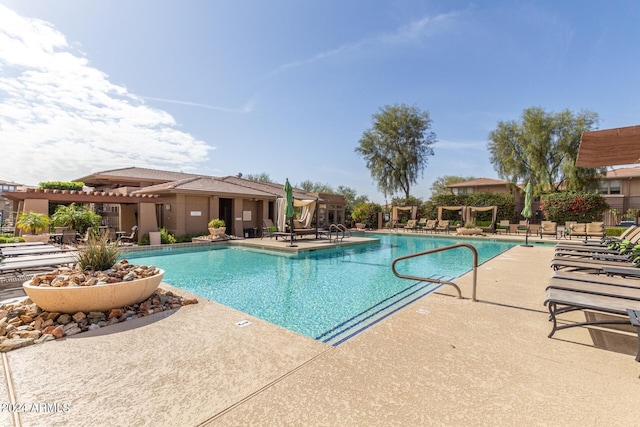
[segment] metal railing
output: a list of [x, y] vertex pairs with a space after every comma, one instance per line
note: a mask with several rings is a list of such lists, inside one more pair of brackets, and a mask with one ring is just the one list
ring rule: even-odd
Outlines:
[[421, 252], [399, 257], [392, 262], [391, 267], [394, 275], [400, 278], [425, 282], [434, 283], [451, 286], [455, 288], [458, 294], [458, 298], [462, 298], [462, 294], [460, 288], [453, 282], [436, 279], [404, 275], [397, 272], [396, 265], [399, 261], [435, 253], [463, 247], [470, 249], [473, 255], [473, 275], [472, 279], [473, 283], [472, 288], [472, 301], [477, 301], [476, 296], [477, 278], [478, 256], [477, 250], [471, 245], [467, 243], [459, 243], [453, 245], [441, 247]]

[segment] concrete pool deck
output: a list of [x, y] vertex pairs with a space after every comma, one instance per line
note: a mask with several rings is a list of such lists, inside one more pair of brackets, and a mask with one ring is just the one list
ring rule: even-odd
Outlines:
[[[202, 298], [199, 304], [67, 338], [2, 354], [4, 381], [0, 381], [0, 404], [18, 404], [0, 408], [0, 425], [93, 425], [205, 426], [292, 425], [634, 425], [640, 417], [637, 397], [640, 392], [640, 364], [634, 361], [638, 340], [635, 334], [615, 334], [595, 329], [575, 328], [557, 332], [553, 339], [546, 338], [551, 328], [543, 301], [553, 246], [536, 245], [532, 247], [517, 246], [478, 268], [478, 302], [471, 302], [471, 274], [455, 280], [462, 288], [464, 299], [457, 299], [446, 289], [411, 304], [336, 348], [326, 345]], [[563, 319], [579, 319], [582, 313], [569, 313]], [[237, 326], [247, 319], [251, 324]]]

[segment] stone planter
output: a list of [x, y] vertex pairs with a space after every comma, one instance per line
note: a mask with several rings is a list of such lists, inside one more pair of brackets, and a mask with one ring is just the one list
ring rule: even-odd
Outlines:
[[50, 234], [46, 233], [42, 234], [26, 234], [19, 237], [21, 237], [27, 242], [31, 243], [32, 242], [37, 242], [48, 243], [50, 238]]
[[220, 227], [216, 228], [208, 228], [209, 231], [211, 236], [219, 236], [224, 235], [226, 231], [226, 227]]
[[30, 280], [23, 283], [23, 288], [25, 292], [37, 306], [46, 311], [52, 312], [73, 314], [77, 312], [106, 311], [112, 308], [118, 308], [138, 303], [143, 301], [151, 296], [160, 284], [164, 274], [164, 270], [160, 270], [159, 274], [150, 277], [105, 285], [56, 287], [31, 286]]
[[480, 228], [467, 228], [461, 227], [463, 228], [457, 228], [456, 231], [458, 235], [482, 235], [484, 231]]

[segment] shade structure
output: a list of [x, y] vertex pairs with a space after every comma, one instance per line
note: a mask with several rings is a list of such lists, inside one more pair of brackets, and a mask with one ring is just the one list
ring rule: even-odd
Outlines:
[[618, 165], [636, 164], [640, 162], [640, 126], [632, 126], [628, 127], [583, 132], [576, 161], [576, 165], [580, 167], [600, 167]]
[[525, 200], [523, 210], [521, 211], [521, 215], [527, 219], [531, 218], [532, 214], [532, 189], [531, 182], [529, 181], [526, 186], [524, 190], [525, 192]]

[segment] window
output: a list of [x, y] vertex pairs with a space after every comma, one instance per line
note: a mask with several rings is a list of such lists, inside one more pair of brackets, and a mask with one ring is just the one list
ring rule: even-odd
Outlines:
[[455, 195], [459, 195], [472, 194], [473, 192], [473, 188], [471, 187], [461, 187], [457, 188], [453, 188], [451, 192]]
[[619, 180], [614, 180], [608, 181], [604, 180], [599, 182], [599, 187], [598, 192], [601, 194], [621, 194], [621, 184]]

